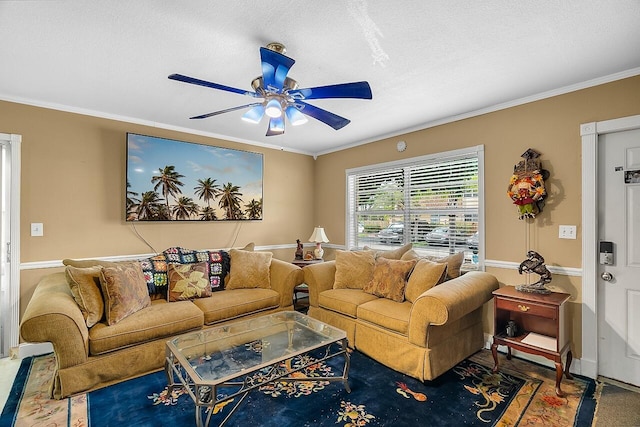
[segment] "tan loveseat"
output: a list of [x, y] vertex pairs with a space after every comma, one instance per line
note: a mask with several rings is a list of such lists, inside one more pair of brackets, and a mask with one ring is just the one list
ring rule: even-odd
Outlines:
[[[205, 298], [172, 302], [162, 299], [151, 300], [149, 305], [131, 314], [111, 326], [104, 318], [90, 328], [76, 301], [64, 272], [47, 275], [38, 284], [21, 321], [20, 332], [23, 340], [30, 342], [52, 342], [56, 358], [56, 369], [51, 389], [51, 397], [59, 399], [81, 392], [97, 388], [157, 370], [164, 365], [166, 341], [171, 337], [187, 332], [225, 323], [240, 318], [245, 318], [293, 308], [293, 288], [302, 282], [303, 276], [302, 270], [293, 264], [271, 258], [268, 266], [269, 286], [220, 290]], [[244, 268], [235, 266], [231, 257], [231, 275]], [[93, 265], [103, 263], [97, 260]]]
[[[337, 251], [336, 260], [304, 267], [304, 280], [309, 288], [310, 307], [308, 312], [310, 316], [346, 331], [350, 346], [393, 369], [423, 381], [434, 379], [483, 347], [484, 339], [482, 320], [483, 305], [492, 299], [492, 292], [499, 286], [496, 278], [488, 273], [474, 271], [459, 275], [459, 262], [455, 274], [460, 276], [441, 282], [444, 278], [441, 266], [448, 262], [435, 263], [424, 260], [414, 266], [401, 302], [372, 294], [369, 288], [366, 293], [361, 285], [371, 278], [366, 266], [370, 261], [357, 260], [361, 265], [353, 269], [357, 275], [346, 276], [339, 270], [348, 267], [354, 255]], [[410, 251], [400, 256], [401, 252], [377, 254], [406, 261], [417, 258], [415, 251]], [[394, 274], [390, 271], [382, 270], [379, 276], [384, 281]], [[419, 275], [418, 269], [426, 266], [430, 273]], [[375, 258], [372, 268], [377, 270], [380, 258]], [[412, 278], [416, 279], [413, 284], [410, 290], [409, 285]], [[434, 281], [431, 287], [426, 281]]]

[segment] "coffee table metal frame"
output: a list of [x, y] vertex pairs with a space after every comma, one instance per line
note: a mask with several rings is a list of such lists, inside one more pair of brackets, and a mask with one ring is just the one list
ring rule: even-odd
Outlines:
[[[295, 311], [283, 311], [185, 334], [167, 341], [165, 365], [169, 393], [176, 387], [184, 387], [194, 402], [197, 427], [208, 426], [215, 410], [239, 396], [239, 400], [219, 425], [224, 425], [251, 390], [280, 380], [295, 381], [341, 381], [349, 393], [348, 376], [350, 361], [345, 332]], [[304, 377], [291, 375], [317, 363], [344, 354], [344, 365], [341, 376], [329, 377]], [[261, 360], [247, 361], [225, 360], [225, 353], [231, 349], [248, 345], [253, 342], [260, 342], [262, 347]], [[315, 356], [301, 365], [291, 366], [290, 362], [293, 357], [306, 355], [313, 352]], [[207, 368], [207, 363], [213, 358], [217, 359], [218, 366]], [[260, 371], [264, 373], [257, 382], [254, 374]], [[222, 389], [227, 390], [224, 394], [217, 393]]]

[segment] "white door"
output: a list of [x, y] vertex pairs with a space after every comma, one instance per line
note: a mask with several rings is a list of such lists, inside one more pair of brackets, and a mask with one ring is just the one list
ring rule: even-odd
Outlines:
[[598, 189], [599, 241], [609, 241], [613, 243], [614, 254], [613, 265], [599, 265], [598, 277], [598, 372], [602, 376], [640, 386], [640, 129], [600, 135], [598, 139]]
[[20, 260], [20, 218], [19, 214], [20, 198], [20, 168], [21, 136], [8, 134], [0, 133], [0, 289], [0, 357], [9, 355], [9, 349], [18, 346], [19, 342], [18, 330], [19, 326], [20, 290], [19, 270]]

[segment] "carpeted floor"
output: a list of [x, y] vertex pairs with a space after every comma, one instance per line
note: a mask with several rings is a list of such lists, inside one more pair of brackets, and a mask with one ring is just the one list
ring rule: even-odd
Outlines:
[[[555, 394], [555, 370], [516, 359], [508, 361], [502, 355], [500, 374], [491, 374], [493, 362], [489, 351], [483, 350], [457, 366], [434, 382], [425, 384], [391, 370], [358, 352], [352, 354], [349, 383], [353, 392], [347, 393], [340, 382], [281, 382], [252, 391], [225, 425], [232, 426], [397, 426], [428, 425], [509, 426], [513, 425], [588, 426], [592, 424], [599, 389], [593, 380], [578, 376], [573, 380], [564, 380], [562, 386], [567, 396], [559, 399]], [[194, 424], [194, 406], [189, 396], [180, 390], [167, 395], [165, 374], [159, 372], [60, 401], [49, 400], [45, 397], [54, 366], [54, 359], [51, 355], [24, 359], [0, 420], [0, 427], [29, 425], [108, 426], [178, 426]], [[307, 376], [335, 373], [339, 366], [330, 362], [315, 364], [306, 371]], [[214, 410], [211, 425], [217, 425], [229, 412], [231, 405], [221, 405]]]

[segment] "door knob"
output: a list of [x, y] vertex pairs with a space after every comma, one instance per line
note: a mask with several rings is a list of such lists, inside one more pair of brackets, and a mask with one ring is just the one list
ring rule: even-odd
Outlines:
[[603, 280], [608, 282], [612, 280], [614, 277], [611, 273], [607, 272], [603, 272], [601, 275], [601, 277]]

